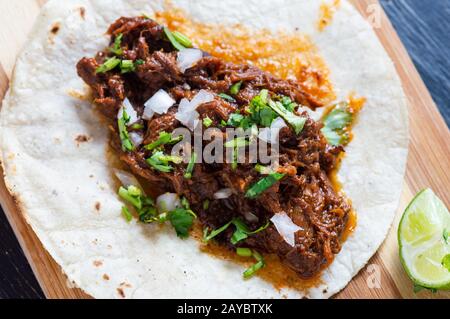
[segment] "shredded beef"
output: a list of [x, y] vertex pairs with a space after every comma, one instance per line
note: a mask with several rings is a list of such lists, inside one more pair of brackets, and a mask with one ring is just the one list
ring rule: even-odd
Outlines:
[[[291, 128], [284, 128], [280, 134], [280, 171], [287, 176], [255, 199], [249, 199], [244, 196], [247, 188], [261, 178], [252, 165], [244, 164], [233, 170], [229, 164], [196, 164], [191, 179], [183, 178], [185, 164], [176, 165], [173, 172], [165, 173], [152, 169], [145, 161], [151, 154], [142, 146], [156, 140], [162, 131], [171, 132], [182, 124], [175, 119], [177, 104], [165, 114], [143, 121], [144, 143], [130, 153], [121, 150], [117, 124], [117, 113], [124, 99], [128, 98], [141, 117], [144, 109], [144, 103], [160, 89], [164, 89], [179, 103], [182, 98], [191, 98], [201, 89], [218, 94], [229, 91], [230, 86], [242, 80], [242, 86], [234, 102], [219, 98], [197, 108], [201, 118], [209, 117], [217, 127], [222, 120], [227, 120], [231, 114], [246, 107], [263, 88], [269, 90], [270, 94], [288, 96], [298, 104], [314, 109], [322, 105], [302, 90], [295, 81], [279, 79], [250, 65], [237, 65], [206, 54], [200, 61], [183, 73], [176, 64], [177, 52], [166, 38], [162, 27], [152, 20], [141, 17], [119, 19], [110, 26], [111, 46], [120, 33], [123, 37], [122, 43], [123, 59], [142, 60], [134, 72], [123, 74], [117, 69], [104, 73], [96, 73], [96, 69], [112, 54], [108, 51], [100, 52], [93, 58], [82, 58], [77, 65], [78, 74], [92, 90], [95, 103], [106, 117], [110, 119], [115, 131], [112, 143], [122, 159], [134, 173], [156, 185], [161, 192], [168, 191], [175, 192], [187, 198], [203, 226], [215, 229], [224, 225], [234, 218], [244, 219], [250, 229], [254, 230], [265, 224], [275, 213], [284, 212], [302, 229], [295, 234], [295, 247], [290, 246], [277, 231], [274, 225], [239, 242], [237, 246], [253, 248], [263, 253], [277, 254], [284, 264], [294, 270], [303, 278], [309, 278], [317, 274], [340, 251], [340, 239], [347, 223], [350, 207], [343, 197], [334, 190], [328, 175], [335, 169], [338, 157], [344, 149], [330, 146], [320, 131], [322, 124], [311, 119], [306, 112], [298, 115], [308, 118], [302, 132], [298, 136]], [[214, 239], [231, 249], [236, 249], [229, 240], [233, 232], [231, 227]], [[231, 188], [234, 194], [226, 199], [214, 200], [214, 193], [223, 188]], [[211, 203], [207, 208], [202, 205], [206, 199]], [[249, 213], [257, 217], [248, 220]]]

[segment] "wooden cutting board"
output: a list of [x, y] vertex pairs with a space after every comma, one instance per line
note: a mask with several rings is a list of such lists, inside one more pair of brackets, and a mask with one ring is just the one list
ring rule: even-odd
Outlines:
[[[379, 19], [380, 27], [375, 29], [376, 33], [394, 62], [402, 80], [405, 92], [409, 100], [411, 141], [407, 169], [401, 201], [393, 226], [385, 242], [368, 264], [336, 298], [450, 298], [450, 293], [442, 293], [434, 294], [424, 291], [416, 295], [412, 292], [412, 284], [404, 272], [399, 261], [396, 236], [398, 222], [402, 212], [413, 195], [423, 188], [430, 187], [442, 198], [448, 208], [450, 204], [450, 139], [450, 132], [401, 42], [377, 0], [351, 0], [364, 17]], [[10, 223], [47, 298], [90, 298], [77, 288], [69, 288], [68, 282], [58, 266], [42, 246], [39, 240], [27, 224], [16, 207], [13, 199], [6, 190], [3, 179], [0, 179], [0, 201]], [[0, 100], [8, 88], [9, 78], [12, 72], [17, 54], [24, 43], [34, 20], [45, 0], [23, 0], [19, 1], [2, 1], [2, 9], [0, 15]]]

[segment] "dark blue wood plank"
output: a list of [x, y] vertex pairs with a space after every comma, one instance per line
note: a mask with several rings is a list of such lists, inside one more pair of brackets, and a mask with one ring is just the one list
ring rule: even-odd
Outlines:
[[[450, 0], [435, 0], [431, 1], [419, 0], [380, 0], [383, 6], [411, 56], [416, 66], [448, 124], [450, 123], [450, 19]], [[2, 211], [0, 217], [0, 298], [44, 298], [43, 294]]]
[[450, 0], [435, 0], [431, 1], [419, 0], [381, 0], [381, 3], [410, 55], [414, 63], [446, 121], [450, 126]]

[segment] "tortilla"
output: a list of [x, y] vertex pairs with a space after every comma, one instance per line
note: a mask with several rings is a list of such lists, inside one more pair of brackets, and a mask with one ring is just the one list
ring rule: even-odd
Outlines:
[[293, 30], [297, 27], [313, 39], [328, 65], [339, 100], [351, 91], [365, 97], [367, 101], [353, 130], [354, 138], [348, 147], [339, 175], [345, 194], [351, 199], [358, 216], [357, 227], [331, 265], [323, 273], [319, 285], [301, 292], [286, 288], [278, 289], [258, 277], [242, 280], [242, 265], [212, 257], [200, 251], [198, 242], [193, 239], [179, 240], [171, 229], [126, 222], [120, 215], [121, 203], [116, 194], [116, 187], [107, 151], [109, 137], [107, 129], [101, 125], [89, 102], [80, 100], [73, 92], [85, 92], [84, 84], [76, 74], [75, 64], [84, 56], [91, 56], [108, 45], [108, 37], [103, 33], [117, 17], [152, 13], [163, 8], [163, 1], [57, 0], [45, 4], [24, 50], [19, 56], [8, 93], [4, 101], [1, 113], [1, 153], [7, 187], [16, 198], [22, 212], [48, 251], [73, 283], [95, 298], [298, 298], [303, 297], [322, 298], [331, 296], [343, 288], [377, 250], [390, 228], [400, 197], [407, 155], [408, 128], [406, 99], [394, 67], [370, 26], [347, 1], [342, 2], [331, 23], [322, 33], [317, 30], [320, 2], [280, 0], [276, 11], [271, 1], [193, 1], [181, 0], [172, 2], [200, 21], [230, 24], [240, 23], [253, 28], [263, 26], [272, 30]]

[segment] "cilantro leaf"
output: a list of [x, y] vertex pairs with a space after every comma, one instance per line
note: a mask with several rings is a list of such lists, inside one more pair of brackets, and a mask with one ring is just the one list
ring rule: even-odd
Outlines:
[[150, 151], [158, 148], [161, 146], [168, 144], [175, 144], [183, 140], [183, 136], [181, 135], [175, 138], [173, 138], [171, 134], [164, 131], [159, 133], [159, 135], [158, 139], [151, 143], [143, 147], [147, 150], [151, 150]]
[[168, 40], [170, 41], [174, 48], [180, 51], [184, 49], [186, 49], [186, 47], [178, 41], [175, 35], [166, 27], [163, 28], [164, 32]]
[[266, 229], [270, 224], [270, 222], [268, 222], [264, 225], [254, 231], [250, 231], [247, 225], [239, 219], [233, 219], [232, 222], [235, 226], [236, 230], [233, 234], [231, 239], [231, 243], [234, 245], [241, 241], [245, 239], [250, 235], [252, 235], [260, 232]]
[[187, 238], [189, 235], [189, 231], [192, 226], [194, 218], [193, 214], [188, 210], [182, 208], [178, 208], [173, 211], [169, 213], [169, 217], [168, 218], [170, 222], [174, 228], [176, 232], [178, 237], [183, 238]]
[[298, 116], [291, 112], [286, 109], [281, 103], [282, 102], [277, 102], [270, 100], [269, 102], [269, 106], [281, 117], [292, 127], [297, 135], [301, 133], [306, 122], [306, 118]]
[[245, 195], [245, 197], [252, 199], [254, 199], [277, 182], [282, 179], [285, 175], [286, 174], [277, 173], [273, 173], [268, 175], [268, 176], [263, 178], [251, 186], [247, 191]]
[[237, 95], [239, 92], [243, 83], [243, 81], [240, 81], [234, 84], [230, 87], [230, 93], [233, 95]]
[[114, 44], [112, 48], [109, 48], [109, 51], [114, 54], [118, 56], [120, 56], [123, 54], [123, 50], [121, 48], [121, 44], [123, 36], [122, 32], [121, 34], [120, 32], [115, 38]]
[[327, 140], [329, 144], [335, 146], [344, 145], [348, 143], [349, 139], [349, 135], [345, 130], [353, 121], [353, 116], [348, 110], [348, 103], [340, 103], [335, 106], [333, 110], [326, 115], [322, 120], [324, 126], [321, 130], [322, 133]]

